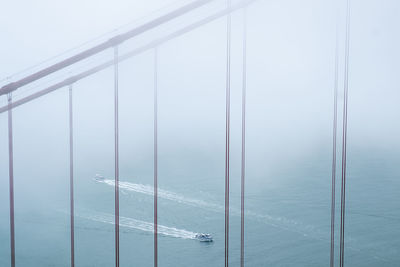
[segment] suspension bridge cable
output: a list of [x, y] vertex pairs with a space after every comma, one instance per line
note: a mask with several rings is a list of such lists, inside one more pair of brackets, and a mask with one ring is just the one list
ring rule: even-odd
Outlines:
[[[132, 57], [140, 54], [162, 44], [172, 39], [182, 35], [191, 31], [201, 26], [211, 22], [236, 10], [247, 6], [257, 1], [258, 0], [246, 0], [237, 4], [236, 4], [229, 9], [225, 9], [217, 12], [207, 17], [189, 25], [170, 34], [166, 36], [160, 38], [143, 46], [130, 51], [119, 57], [120, 62]], [[32, 94], [28, 96], [22, 98], [13, 102], [13, 108], [17, 107], [28, 102], [59, 89], [69, 85], [70, 84], [77, 81], [94, 74], [106, 68], [110, 67], [114, 65], [114, 60], [112, 59], [87, 70], [74, 75], [69, 77], [64, 80]], [[0, 114], [8, 110], [8, 106], [6, 105], [0, 107]]]
[[157, 90], [158, 85], [157, 80], [158, 56], [157, 46], [154, 50], [154, 267], [158, 267], [158, 208], [158, 141], [158, 132], [157, 134], [158, 126], [158, 94]]
[[13, 157], [13, 138], [12, 115], [12, 93], [7, 94], [8, 104], [8, 134], [9, 156], [9, 184], [10, 218], [10, 247], [11, 263], [11, 267], [15, 267], [15, 234], [14, 211], [14, 180]]
[[118, 122], [118, 46], [115, 46], [114, 49], [114, 110], [114, 116], [115, 126], [114, 130], [115, 138], [115, 192], [115, 263], [116, 267], [119, 267], [119, 144], [118, 131], [119, 127]]
[[72, 85], [73, 84], [69, 85], [69, 150], [70, 170], [69, 168], [70, 176], [70, 239], [71, 267], [74, 267], [75, 265], [74, 232], [74, 180], [73, 169], [74, 171], [73, 164], [73, 112]]
[[245, 195], [245, 143], [246, 109], [246, 100], [247, 72], [247, 14], [247, 10], [245, 7], [243, 10], [243, 62], [242, 85], [242, 138], [241, 143], [242, 147], [241, 154], [241, 238], [240, 261], [240, 266], [244, 267], [244, 238], [245, 232], [244, 223]]
[[346, 24], [345, 57], [344, 82], [344, 94], [343, 117], [343, 129], [342, 152], [342, 174], [341, 197], [341, 214], [340, 237], [340, 267], [344, 267], [344, 240], [345, 214], [346, 180], [346, 169], [347, 147], [347, 128], [348, 94], [348, 86], [349, 64], [349, 55], [350, 33], [350, 0], [347, 0]]
[[[226, 44], [227, 48], [226, 53], [226, 120], [225, 157], [225, 267], [229, 267], [229, 191], [230, 187], [229, 182], [229, 178], [230, 174], [229, 169], [230, 143], [230, 68], [231, 46], [231, 15], [229, 12], [227, 15], [227, 22], [226, 35], [227, 39]], [[229, 10], [231, 4], [231, 0], [227, 0], [227, 5]]]
[[57, 54], [37, 63], [26, 68], [18, 71], [1, 79], [0, 78], [0, 83], [19, 75], [27, 72], [58, 58], [59, 58], [71, 52], [76, 51], [80, 49], [89, 44], [93, 43], [109, 36], [118, 32], [122, 29], [151, 17], [167, 9], [178, 4], [176, 3], [185, 2], [181, 0], [178, 0], [168, 4], [154, 10], [150, 13], [135, 19], [131, 20], [128, 22], [113, 29], [99, 35], [93, 38], [83, 42], [79, 44], [72, 48], [63, 51]]
[[334, 267], [334, 260], [335, 226], [335, 220], [336, 190], [336, 173], [337, 151], [337, 113], [338, 105], [337, 101], [338, 95], [338, 76], [339, 54], [339, 9], [337, 4], [336, 19], [336, 30], [335, 57], [334, 90], [334, 101], [333, 105], [334, 109], [333, 120], [333, 132], [332, 165], [332, 172], [331, 191], [332, 189], [331, 196], [331, 233], [330, 256], [330, 267]]
[[106, 41], [61, 61], [23, 78], [17, 81], [7, 84], [0, 88], [0, 96], [16, 90], [21, 87], [71, 65], [103, 51], [109, 48], [115, 47], [125, 41], [157, 27], [189, 12], [207, 4], [213, 0], [197, 0], [161, 16], [126, 32], [118, 35]]

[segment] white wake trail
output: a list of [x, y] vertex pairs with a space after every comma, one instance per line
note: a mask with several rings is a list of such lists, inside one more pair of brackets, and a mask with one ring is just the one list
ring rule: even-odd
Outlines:
[[[139, 220], [131, 218], [120, 216], [119, 219], [119, 223], [120, 227], [124, 227], [154, 233], [154, 224], [152, 223]], [[184, 239], [195, 239], [196, 233], [182, 229], [178, 229], [174, 227], [169, 227], [161, 225], [158, 225], [158, 233], [161, 235], [167, 236]], [[109, 214], [105, 213], [98, 213], [100, 214], [86, 215], [78, 215], [78, 217], [84, 218], [90, 220], [110, 224], [115, 224], [114, 215]]]
[[[224, 210], [224, 206], [206, 202], [205, 201], [191, 198], [188, 198], [170, 191], [167, 191], [162, 189], [158, 189], [158, 197], [164, 199], [191, 206], [196, 207], [201, 207], [210, 210], [219, 211]], [[138, 193], [140, 193], [151, 196], [154, 196], [154, 186], [133, 183], [121, 181], [119, 181], [119, 188]], [[95, 181], [109, 185], [115, 187], [115, 181], [108, 179], [99, 180], [95, 179]]]
[[[304, 236], [313, 236], [317, 239], [321, 240], [322, 233], [314, 227], [310, 225], [304, 225], [293, 220], [288, 219], [284, 217], [278, 217], [269, 215], [261, 214], [246, 210], [245, 215], [255, 220], [277, 228], [283, 229], [289, 231], [295, 232]], [[158, 197], [164, 199], [191, 206], [198, 208], [201, 208], [215, 212], [224, 213], [225, 209], [223, 205], [216, 204], [197, 199], [189, 198], [170, 191], [165, 190], [158, 188]], [[154, 186], [148, 185], [119, 181], [119, 188], [124, 190], [147, 195], [154, 196]], [[115, 181], [110, 179], [106, 179], [99, 176], [102, 179], [94, 179], [94, 181], [115, 187]], [[240, 209], [230, 207], [231, 214], [235, 216], [240, 216]]]

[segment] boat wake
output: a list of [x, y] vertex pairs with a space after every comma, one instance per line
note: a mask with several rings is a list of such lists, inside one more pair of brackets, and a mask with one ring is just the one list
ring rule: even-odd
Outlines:
[[[271, 226], [277, 228], [297, 233], [304, 236], [313, 236], [313, 238], [321, 240], [324, 233], [310, 225], [304, 225], [296, 221], [285, 218], [284, 217], [261, 214], [246, 210], [244, 215], [254, 220]], [[226, 207], [214, 203], [210, 203], [199, 199], [189, 198], [173, 192], [158, 188], [158, 198], [169, 200], [178, 203], [219, 213], [224, 213]], [[122, 190], [154, 196], [154, 187], [150, 185], [139, 184], [123, 181], [119, 181], [119, 188]], [[115, 180], [107, 179], [97, 174], [94, 181], [114, 187], [115, 185]], [[231, 215], [236, 216], [240, 216], [241, 213], [239, 209], [231, 207], [230, 210]]]
[[[209, 210], [213, 210], [217, 211], [224, 210], [224, 206], [206, 202], [205, 201], [191, 198], [188, 198], [170, 191], [167, 191], [162, 189], [158, 189], [158, 197], [164, 199], [191, 206], [204, 208]], [[124, 190], [143, 194], [151, 196], [154, 196], [154, 186], [133, 183], [121, 181], [119, 181], [119, 188]], [[115, 181], [108, 179], [99, 179], [95, 178], [95, 181], [109, 185], [113, 187], [115, 186]]]
[[[139, 220], [131, 218], [120, 216], [119, 219], [119, 223], [120, 227], [122, 227], [139, 230], [141, 231], [153, 233], [154, 231], [154, 224], [152, 223]], [[161, 225], [158, 225], [157, 230], [158, 230], [158, 234], [171, 237], [185, 239], [196, 239], [197, 233], [189, 231], [182, 229], [178, 229], [173, 227], [169, 227]], [[76, 215], [78, 217], [98, 222], [109, 224], [115, 224], [114, 215], [105, 213], [97, 213], [99, 214], [85, 215]]]

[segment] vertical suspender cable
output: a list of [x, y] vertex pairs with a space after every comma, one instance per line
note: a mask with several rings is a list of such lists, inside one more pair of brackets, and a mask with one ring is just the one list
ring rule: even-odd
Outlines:
[[114, 49], [114, 116], [115, 126], [114, 130], [115, 136], [115, 190], [115, 263], [116, 267], [119, 267], [119, 151], [118, 128], [119, 130], [118, 121], [118, 48], [117, 45]]
[[247, 83], [246, 79], [247, 73], [246, 74], [247, 68], [246, 70], [247, 64], [247, 10], [245, 7], [243, 10], [243, 62], [242, 85], [242, 140], [241, 146], [242, 144], [241, 157], [241, 235], [240, 266], [244, 267], [244, 236], [245, 232], [244, 225], [244, 213], [245, 205], [244, 201], [245, 193], [245, 143], [246, 109], [246, 89]]
[[[225, 161], [225, 267], [229, 267], [229, 254], [228, 256], [229, 248], [229, 187], [230, 189], [229, 182], [229, 159], [230, 151], [229, 153], [230, 147], [230, 70], [231, 36], [231, 16], [230, 11], [227, 15], [227, 42], [226, 75], [226, 130]], [[227, 0], [228, 9], [231, 5], [231, 0]]]
[[154, 267], [158, 267], [158, 145], [157, 141], [158, 137], [157, 133], [158, 127], [157, 119], [158, 109], [157, 84], [158, 52], [156, 47], [154, 53]]
[[344, 267], [344, 235], [345, 213], [346, 175], [346, 168], [347, 146], [347, 128], [348, 94], [348, 85], [349, 65], [349, 61], [350, 27], [350, 0], [347, 0], [346, 28], [345, 58], [344, 83], [344, 95], [343, 118], [343, 129], [342, 152], [342, 173], [341, 196], [341, 214], [340, 237], [340, 267]]
[[74, 191], [73, 160], [73, 113], [72, 106], [73, 108], [72, 97], [72, 85], [70, 85], [69, 88], [69, 146], [70, 174], [70, 243], [71, 263], [71, 267], [75, 267], [74, 239]]
[[11, 263], [11, 267], [15, 267], [15, 241], [14, 208], [14, 182], [13, 159], [13, 141], [12, 118], [12, 93], [9, 93], [7, 97], [8, 97], [8, 133], [9, 155], [9, 187], [10, 209], [10, 241]]
[[339, 54], [339, 15], [338, 9], [337, 7], [336, 22], [336, 29], [335, 58], [335, 62], [334, 85], [334, 100], [333, 129], [333, 137], [332, 160], [332, 166], [331, 189], [331, 232], [330, 255], [330, 267], [334, 267], [334, 260], [335, 222], [335, 209], [336, 199], [335, 195], [336, 191], [336, 167], [337, 157], [336, 153], [337, 147], [337, 112], [338, 106], [337, 102], [338, 94], [338, 76]]

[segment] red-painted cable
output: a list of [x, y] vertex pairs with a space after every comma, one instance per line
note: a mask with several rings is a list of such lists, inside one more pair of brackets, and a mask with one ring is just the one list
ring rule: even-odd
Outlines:
[[114, 47], [114, 117], [115, 129], [114, 127], [115, 141], [114, 145], [115, 151], [115, 263], [116, 267], [119, 267], [119, 139], [118, 128], [119, 130], [118, 117], [118, 47]]
[[340, 237], [340, 267], [344, 267], [344, 240], [345, 218], [345, 211], [346, 189], [346, 171], [347, 149], [347, 121], [348, 113], [347, 115], [348, 107], [348, 87], [349, 65], [349, 55], [350, 33], [350, 0], [347, 0], [346, 28], [345, 58], [344, 84], [344, 95], [343, 118], [343, 128], [342, 151], [342, 174], [341, 197], [341, 214]]
[[[226, 73], [226, 128], [225, 161], [225, 267], [229, 267], [229, 188], [230, 190], [229, 179], [230, 175], [229, 170], [230, 142], [230, 68], [231, 46], [231, 15], [229, 12], [227, 15], [227, 41], [226, 46], [227, 44]], [[231, 5], [231, 1], [227, 0], [228, 9]]]
[[70, 225], [70, 245], [71, 267], [74, 267], [75, 265], [74, 232], [74, 179], [73, 172], [74, 168], [73, 167], [73, 108], [72, 89], [72, 85], [70, 85], [69, 88], [69, 141], [70, 171]]
[[247, 11], [245, 7], [243, 10], [243, 61], [242, 84], [242, 137], [241, 163], [241, 238], [240, 261], [240, 266], [244, 267], [244, 240], [245, 230], [244, 225], [245, 221], [244, 217], [245, 203], [245, 150], [246, 116], [246, 96], [247, 78], [246, 80], [247, 74], [247, 41]]
[[158, 267], [158, 141], [158, 132], [157, 134], [158, 126], [158, 100], [157, 93], [158, 95], [157, 89], [158, 85], [157, 81], [158, 53], [157, 48], [155, 48], [154, 53], [154, 267]]
[[15, 234], [14, 211], [14, 181], [13, 158], [13, 144], [12, 109], [12, 93], [8, 93], [8, 131], [9, 153], [9, 188], [10, 210], [10, 247], [11, 263], [11, 267], [15, 267]]

